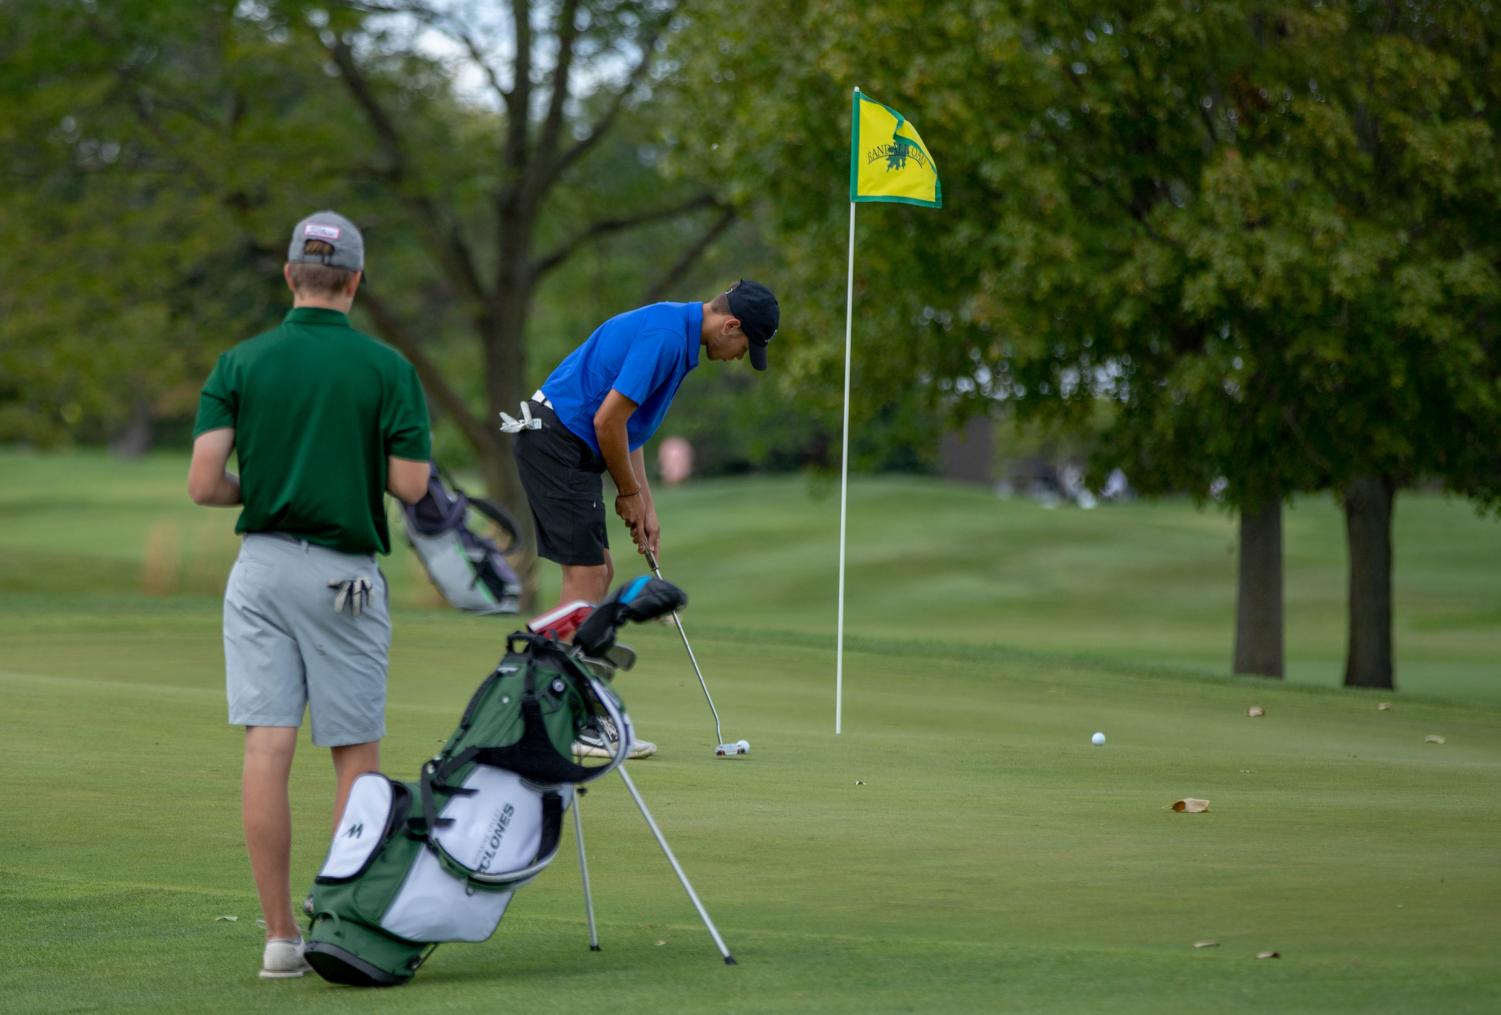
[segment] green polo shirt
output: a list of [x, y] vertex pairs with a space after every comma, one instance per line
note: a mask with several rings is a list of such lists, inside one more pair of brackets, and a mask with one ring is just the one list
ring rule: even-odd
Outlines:
[[423, 462], [430, 457], [429, 420], [424, 396], [414, 368], [398, 351], [350, 328], [346, 314], [326, 308], [295, 308], [277, 328], [236, 345], [220, 357], [201, 392], [193, 436], [221, 428], [234, 428], [243, 501], [236, 532], [280, 532], [348, 553], [389, 553], [390, 539], [383, 499], [388, 479], [388, 456]]

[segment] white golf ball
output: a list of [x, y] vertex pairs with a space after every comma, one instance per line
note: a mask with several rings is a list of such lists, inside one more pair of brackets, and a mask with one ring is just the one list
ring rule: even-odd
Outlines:
[[1091, 743], [1096, 746], [1103, 746], [1106, 742], [1106, 738], [1103, 732], [1094, 732], [1091, 738]]
[[737, 746], [741, 754], [748, 754], [750, 750], [750, 743], [746, 740], [742, 739], [737, 742]]

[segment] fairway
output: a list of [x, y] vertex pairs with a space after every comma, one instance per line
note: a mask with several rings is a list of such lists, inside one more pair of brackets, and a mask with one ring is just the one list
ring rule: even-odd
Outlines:
[[[1057, 512], [928, 481], [875, 479], [852, 489], [845, 734], [833, 736], [833, 623], [838, 502], [803, 479], [720, 481], [661, 493], [665, 574], [689, 591], [684, 621], [730, 737], [753, 742], [749, 759], [714, 761], [712, 721], [674, 629], [654, 626], [624, 633], [642, 660], [615, 685], [661, 756], [630, 765], [634, 778], [741, 965], [726, 969], [618, 780], [597, 785], [583, 803], [603, 951], [589, 953], [572, 842], [537, 883], [523, 890], [491, 942], [441, 946], [410, 986], [382, 994], [331, 987], [317, 979], [258, 982], [258, 912], [238, 826], [239, 733], [225, 725], [218, 594], [234, 551], [233, 512], [193, 508], [183, 491], [184, 457], [162, 456], [131, 466], [93, 455], [0, 455], [0, 750], [8, 818], [0, 827], [0, 1005], [8, 1011], [496, 1010], [685, 1012], [1400, 1011], [1490, 1012], [1501, 1008], [1501, 672], [1501, 527], [1458, 502], [1403, 494], [1397, 503], [1397, 694], [1341, 690], [1343, 552], [1338, 512], [1326, 501], [1299, 502], [1287, 519], [1289, 683], [1227, 678], [1234, 591], [1233, 520], [1177, 502]], [[396, 606], [385, 770], [408, 780], [447, 735], [514, 624], [442, 610], [400, 546], [387, 565]], [[294, 776], [294, 885], [310, 879], [326, 849], [333, 773], [304, 735]], [[1174, 814], [1169, 805], [1188, 795], [1212, 800], [1209, 814]]]

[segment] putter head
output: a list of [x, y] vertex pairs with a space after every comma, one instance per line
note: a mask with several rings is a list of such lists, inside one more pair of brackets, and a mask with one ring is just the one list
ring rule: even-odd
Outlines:
[[722, 743], [717, 746], [715, 750], [715, 756], [727, 758], [736, 757], [748, 754], [748, 749], [738, 742], [731, 743]]

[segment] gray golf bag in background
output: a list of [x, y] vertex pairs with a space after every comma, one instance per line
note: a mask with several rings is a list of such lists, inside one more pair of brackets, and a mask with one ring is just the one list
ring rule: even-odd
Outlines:
[[[463, 611], [484, 614], [515, 614], [518, 610], [523, 585], [504, 555], [519, 547], [522, 541], [518, 524], [500, 507], [484, 499], [467, 497], [434, 462], [430, 466], [427, 494], [414, 505], [402, 505], [407, 538], [435, 586], [447, 602]], [[471, 508], [496, 524], [507, 539], [504, 548], [469, 529], [468, 513]]]

